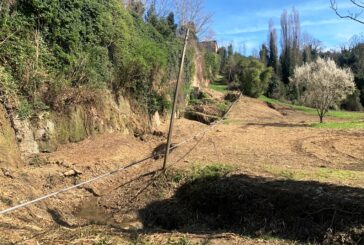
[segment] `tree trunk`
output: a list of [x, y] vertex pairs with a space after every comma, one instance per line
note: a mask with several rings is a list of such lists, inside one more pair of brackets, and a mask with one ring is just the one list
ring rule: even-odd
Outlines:
[[318, 116], [320, 117], [320, 123], [323, 123], [323, 115]]

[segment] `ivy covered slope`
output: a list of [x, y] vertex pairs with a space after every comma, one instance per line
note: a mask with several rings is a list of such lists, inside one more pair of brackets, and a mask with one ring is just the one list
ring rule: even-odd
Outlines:
[[[11, 165], [19, 163], [19, 155], [26, 161], [39, 152], [52, 152], [62, 143], [80, 141], [93, 134], [113, 131], [130, 132], [145, 132], [152, 129], [150, 119], [155, 112], [166, 112], [171, 103], [172, 88], [178, 72], [179, 59], [181, 55], [183, 38], [178, 35], [173, 13], [165, 17], [158, 17], [152, 8], [144, 17], [144, 10], [130, 8], [126, 9], [120, 0], [0, 0], [0, 117], [7, 119], [6, 123], [0, 123], [0, 149], [6, 149], [0, 155], [0, 162], [4, 161]], [[194, 58], [195, 46], [188, 49], [184, 78], [188, 86], [194, 72]], [[8, 149], [15, 149], [14, 154], [10, 156]]]
[[[98, 94], [106, 90], [112, 91], [116, 99], [121, 95], [133, 100], [146, 112], [164, 111], [169, 104], [169, 81], [174, 80], [178, 69], [178, 60], [181, 50], [181, 38], [176, 36], [176, 27], [172, 13], [166, 18], [155, 17], [152, 12], [147, 14], [150, 21], [144, 21], [140, 14], [125, 9], [120, 0], [5, 0], [0, 11], [0, 76], [1, 96], [2, 100], [16, 108], [20, 117], [25, 118], [44, 110], [63, 111], [69, 104], [89, 102], [98, 100]], [[188, 55], [189, 62], [185, 78], [190, 81], [194, 69], [192, 60], [193, 52], [191, 49]]]

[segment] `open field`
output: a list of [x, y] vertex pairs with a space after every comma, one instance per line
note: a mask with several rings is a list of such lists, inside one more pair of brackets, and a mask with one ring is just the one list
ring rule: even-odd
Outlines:
[[[336, 118], [346, 120], [339, 122], [326, 122], [322, 124], [316, 123], [311, 124], [312, 127], [321, 128], [344, 129], [364, 129], [364, 112], [360, 112], [338, 111], [332, 110], [327, 113], [328, 117]], [[262, 96], [259, 99], [266, 102], [294, 109], [294, 110], [301, 111], [308, 115], [317, 116], [317, 112], [315, 109], [303, 106], [291, 104]]]
[[[42, 203], [0, 217], [0, 243], [35, 244], [301, 244], [306, 242], [317, 243], [339, 241], [349, 244], [364, 241], [364, 131], [362, 127], [336, 127], [317, 127], [317, 117], [309, 111], [273, 101], [275, 108], [270, 107], [264, 101], [243, 97], [233, 109], [224, 123], [220, 124], [211, 131], [176, 149], [171, 156], [170, 166], [165, 176], [157, 171], [163, 162], [154, 160], [104, 180], [48, 200]], [[2, 209], [56, 190], [111, 170], [117, 166], [144, 157], [166, 139], [148, 134], [142, 140], [131, 136], [114, 133], [91, 138], [79, 143], [66, 145], [54, 153], [41, 156], [37, 164], [16, 170], [12, 169], [13, 179], [0, 175], [1, 195], [0, 208]], [[181, 119], [177, 121], [174, 141], [178, 143], [209, 126], [193, 121]], [[326, 117], [327, 125], [344, 124], [353, 120], [361, 120], [363, 114], [335, 112]], [[82, 175], [66, 177], [61, 173], [76, 168]], [[166, 131], [167, 124], [161, 130]]]

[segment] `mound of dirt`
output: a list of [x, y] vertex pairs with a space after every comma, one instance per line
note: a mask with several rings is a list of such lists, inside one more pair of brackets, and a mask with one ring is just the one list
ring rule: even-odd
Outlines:
[[140, 210], [140, 215], [146, 227], [158, 227], [169, 230], [184, 230], [193, 233], [208, 230], [222, 229], [226, 231], [257, 237], [267, 235], [303, 242], [307, 242], [331, 244], [356, 244], [364, 238], [364, 189], [321, 184], [317, 182], [279, 181], [239, 174], [226, 177], [206, 177], [187, 182], [177, 189], [176, 193], [172, 198], [152, 203], [145, 208]]

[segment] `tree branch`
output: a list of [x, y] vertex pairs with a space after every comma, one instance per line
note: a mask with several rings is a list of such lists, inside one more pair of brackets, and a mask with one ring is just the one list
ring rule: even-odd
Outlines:
[[[354, 21], [359, 23], [364, 24], [364, 21], [363, 21], [359, 19], [358, 20], [358, 16], [362, 13], [358, 14], [355, 14], [355, 17], [354, 14], [344, 15], [341, 14], [338, 10], [338, 6], [336, 2], [336, 0], [330, 0], [331, 5], [331, 9], [333, 9], [335, 11], [336, 15], [343, 19], [350, 19]], [[354, 0], [350, 0], [353, 4], [361, 8], [364, 8], [364, 5], [359, 4], [358, 2]]]
[[19, 31], [17, 30], [15, 30], [15, 31], [8, 35], [4, 40], [0, 41], [0, 47], [9, 39], [14, 35], [17, 34], [15, 33]]
[[360, 2], [359, 4], [356, 0], [350, 0], [353, 4], [361, 8], [364, 8], [364, 3]]

